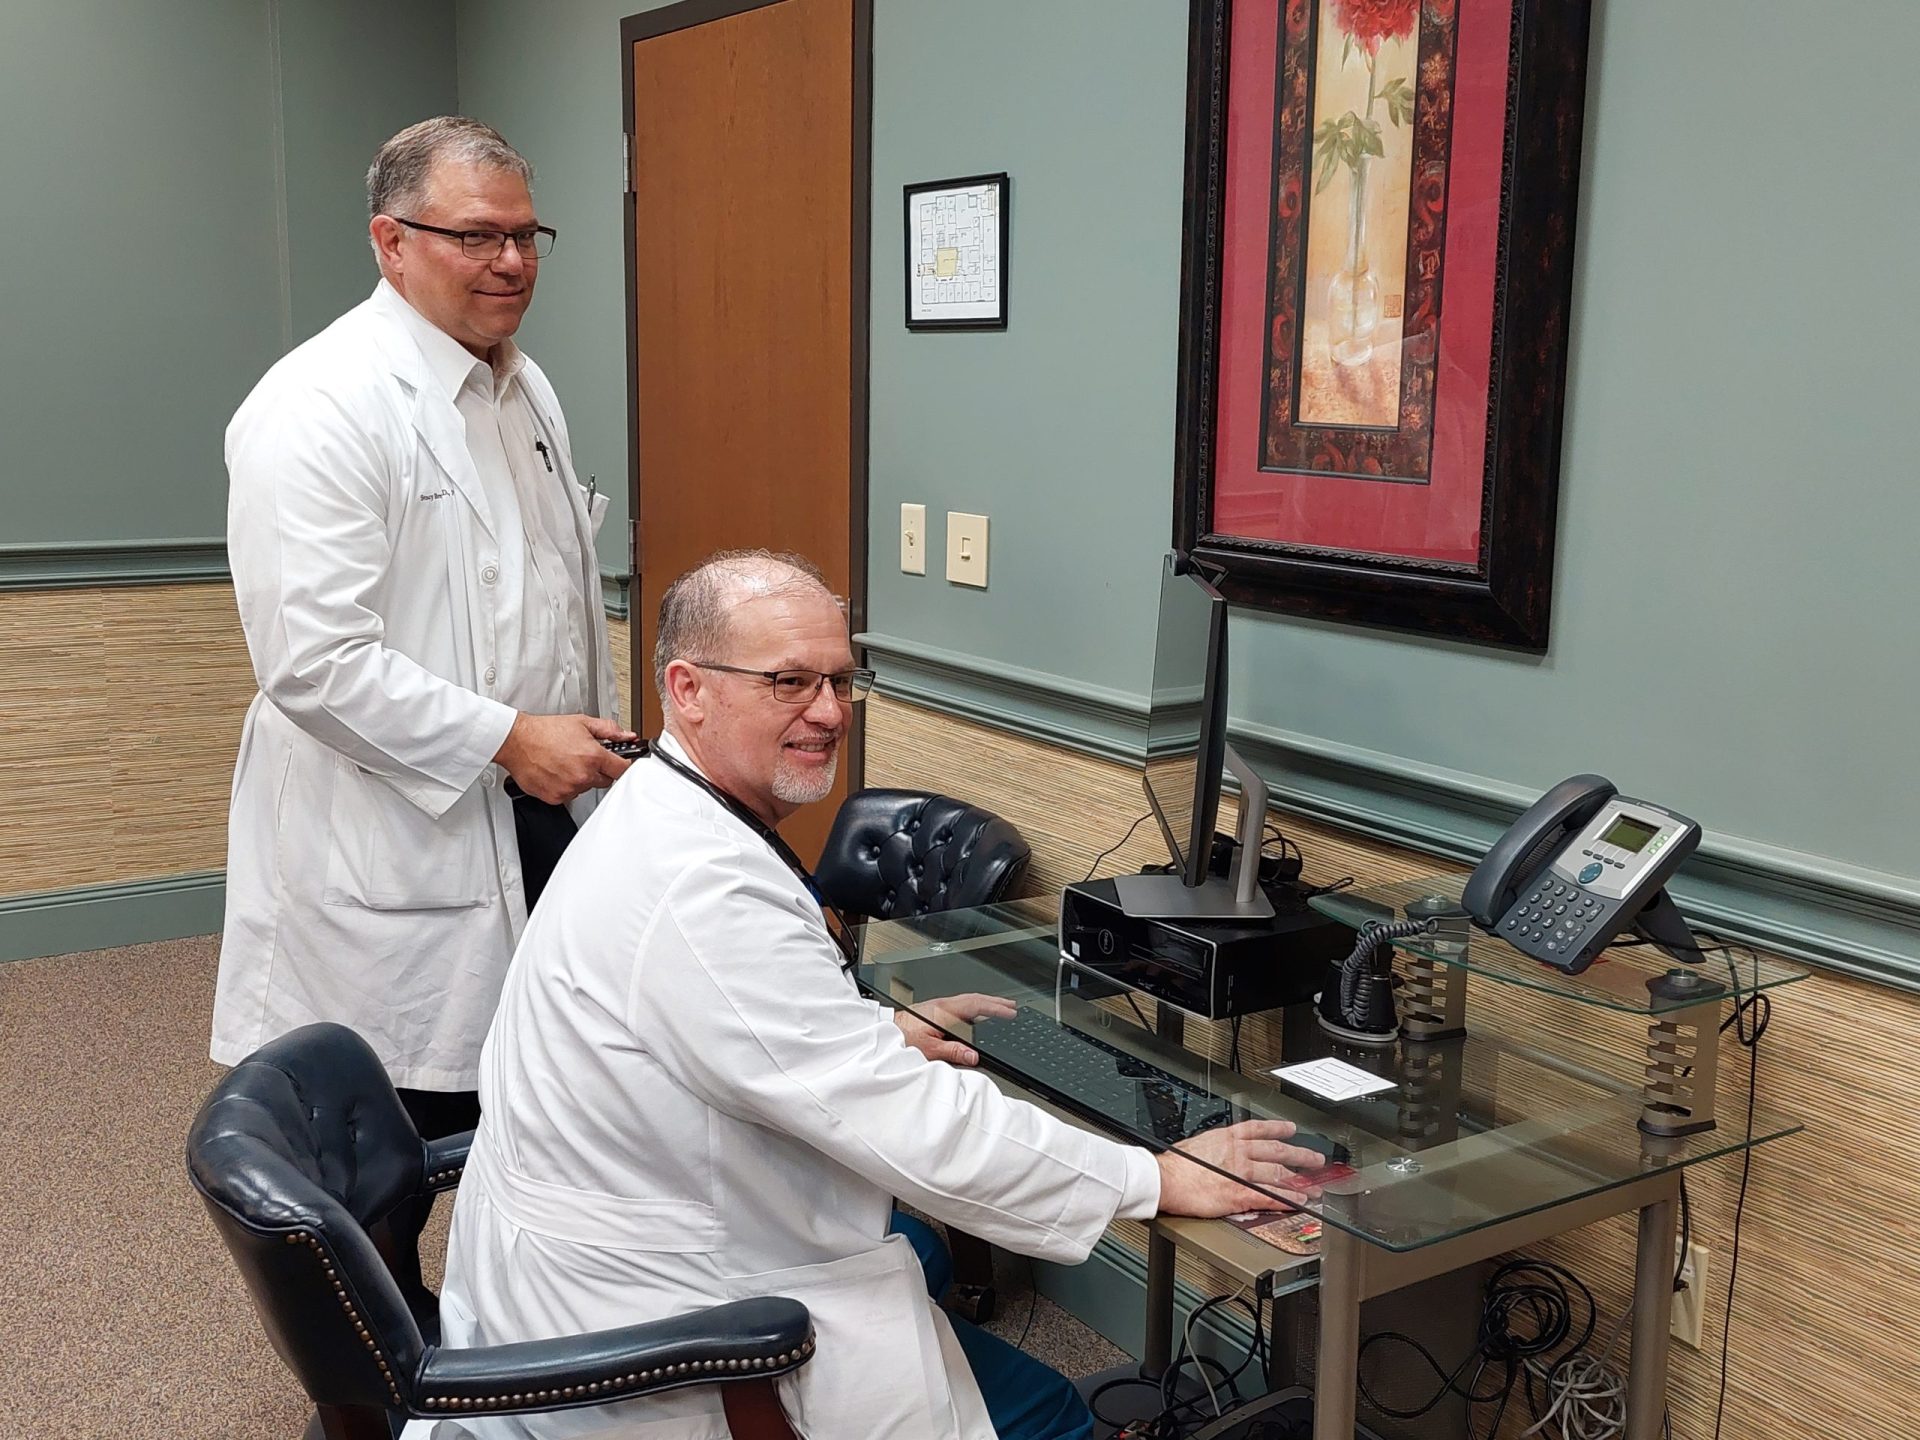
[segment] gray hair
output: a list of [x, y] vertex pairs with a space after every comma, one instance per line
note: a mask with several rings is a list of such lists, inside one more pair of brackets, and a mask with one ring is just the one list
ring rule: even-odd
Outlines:
[[661, 599], [653, 657], [654, 681], [665, 715], [671, 716], [665, 679], [668, 665], [675, 659], [697, 657], [712, 659], [723, 653], [731, 637], [730, 611], [745, 600], [801, 591], [816, 591], [841, 604], [818, 567], [802, 555], [759, 549], [733, 549], [717, 552], [673, 582]]
[[369, 215], [412, 215], [426, 204], [433, 170], [442, 161], [477, 165], [516, 174], [532, 188], [533, 168], [496, 130], [475, 119], [459, 116], [440, 116], [421, 121], [399, 132], [381, 145], [366, 175]]

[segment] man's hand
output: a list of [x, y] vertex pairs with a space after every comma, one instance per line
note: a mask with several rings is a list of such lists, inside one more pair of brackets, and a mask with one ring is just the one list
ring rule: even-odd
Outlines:
[[599, 742], [604, 739], [632, 740], [638, 736], [602, 718], [584, 715], [534, 715], [520, 712], [494, 758], [526, 793], [548, 803], [563, 804], [589, 789], [608, 786], [623, 773], [631, 762], [611, 754]]
[[1298, 1201], [1312, 1199], [1313, 1191], [1297, 1182], [1295, 1172], [1319, 1169], [1327, 1163], [1317, 1151], [1284, 1143], [1296, 1132], [1292, 1121], [1251, 1120], [1205, 1131], [1156, 1156], [1161, 1178], [1160, 1212], [1164, 1214], [1211, 1218], [1248, 1211], [1282, 1209], [1285, 1202], [1240, 1183], [1244, 1180], [1281, 1191]]
[[897, 1009], [893, 1017], [911, 1047], [918, 1050], [930, 1060], [938, 1060], [961, 1066], [972, 1066], [978, 1063], [978, 1053], [965, 1044], [943, 1033], [987, 1018], [1010, 1018], [1018, 1009], [1013, 1001], [985, 994], [969, 993], [915, 1003], [916, 1014]]

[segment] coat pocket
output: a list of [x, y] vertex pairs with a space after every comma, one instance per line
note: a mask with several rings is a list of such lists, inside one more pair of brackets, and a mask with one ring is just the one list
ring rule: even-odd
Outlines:
[[382, 779], [341, 758], [337, 758], [329, 817], [327, 874], [323, 895], [324, 903], [386, 911], [462, 908], [484, 904], [491, 893], [481, 847], [486, 822], [483, 795], [477, 787], [465, 793], [437, 819], [424, 813]]
[[811, 1360], [778, 1382], [781, 1401], [796, 1432], [806, 1440], [831, 1440], [856, 1435], [877, 1440], [960, 1440], [947, 1370], [921, 1265], [906, 1238], [895, 1235], [868, 1251], [825, 1263], [731, 1278], [725, 1283], [728, 1300], [782, 1294], [808, 1306], [818, 1346]]

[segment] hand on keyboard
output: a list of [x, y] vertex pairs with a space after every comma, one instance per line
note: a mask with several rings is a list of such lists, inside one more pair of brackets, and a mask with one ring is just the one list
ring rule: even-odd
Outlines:
[[1010, 1018], [1018, 1008], [1012, 1000], [975, 992], [914, 1003], [917, 1014], [898, 1009], [893, 1017], [909, 1044], [928, 1058], [962, 1066], [976, 1066], [979, 1056], [971, 1047], [945, 1033], [983, 1020]]
[[1292, 1121], [1250, 1120], [1198, 1133], [1156, 1157], [1161, 1177], [1160, 1213], [1211, 1218], [1248, 1211], [1284, 1209], [1284, 1201], [1248, 1187], [1245, 1181], [1282, 1192], [1300, 1203], [1315, 1198], [1313, 1188], [1298, 1184], [1296, 1172], [1316, 1170], [1326, 1163], [1317, 1151], [1286, 1143], [1294, 1133]]

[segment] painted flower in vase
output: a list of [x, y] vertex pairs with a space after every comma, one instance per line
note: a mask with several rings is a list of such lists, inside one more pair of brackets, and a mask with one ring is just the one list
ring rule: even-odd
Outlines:
[[1343, 38], [1339, 63], [1343, 69], [1357, 59], [1366, 69], [1365, 106], [1322, 120], [1313, 133], [1316, 197], [1326, 190], [1337, 172], [1345, 170], [1349, 178], [1349, 215], [1345, 264], [1330, 278], [1328, 294], [1331, 357], [1343, 366], [1363, 366], [1370, 358], [1381, 311], [1379, 283], [1372, 273], [1367, 247], [1367, 192], [1370, 161], [1385, 156], [1382, 122], [1375, 112], [1383, 109], [1386, 123], [1398, 128], [1412, 123], [1416, 91], [1407, 77], [1398, 74], [1382, 82], [1378, 75], [1381, 44], [1413, 36], [1419, 19], [1419, 0], [1324, 0], [1333, 25]]

